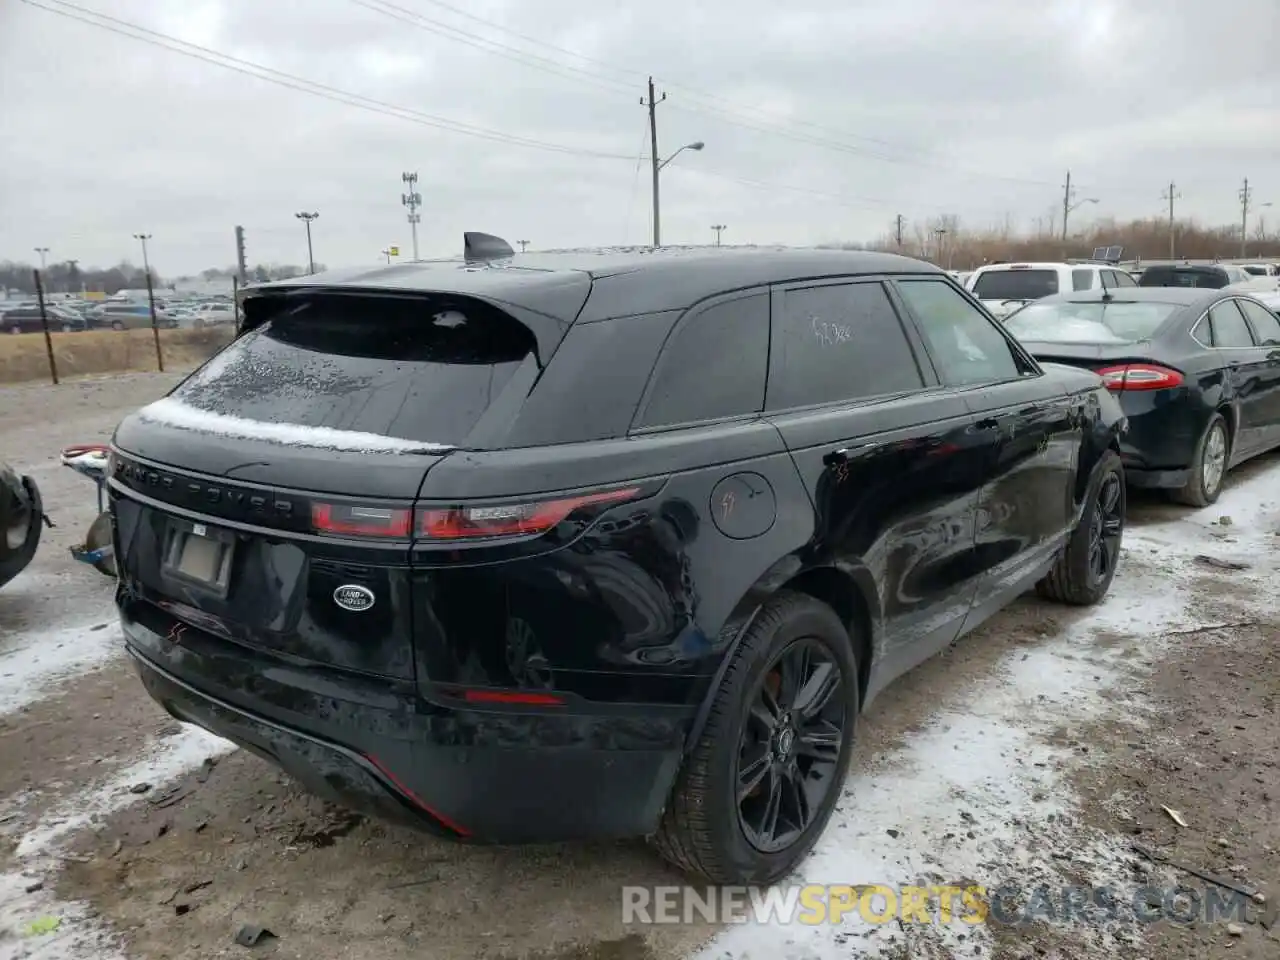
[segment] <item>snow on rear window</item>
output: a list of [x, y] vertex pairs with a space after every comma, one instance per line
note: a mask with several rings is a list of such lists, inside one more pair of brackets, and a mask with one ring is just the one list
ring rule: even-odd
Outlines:
[[171, 396], [162, 398], [137, 412], [140, 419], [190, 431], [230, 438], [262, 440], [287, 445], [339, 451], [409, 453], [451, 450], [450, 445], [416, 442], [363, 432], [248, 419], [199, 409]]
[[150, 416], [190, 429], [295, 444], [353, 450], [414, 450], [451, 448], [460, 445], [524, 364], [537, 364], [534, 334], [504, 312], [473, 300], [320, 294], [291, 297], [259, 308], [275, 309], [262, 324], [236, 340], [183, 383]]

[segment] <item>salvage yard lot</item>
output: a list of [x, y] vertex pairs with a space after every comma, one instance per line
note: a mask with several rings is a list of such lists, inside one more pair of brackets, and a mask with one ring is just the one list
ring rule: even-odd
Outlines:
[[[1142, 924], [1123, 908], [1109, 924], [873, 925], [848, 916], [842, 926], [623, 925], [621, 887], [682, 882], [639, 843], [513, 849], [463, 846], [368, 821], [308, 798], [259, 759], [172, 721], [151, 702], [120, 655], [108, 581], [66, 555], [95, 511], [92, 485], [56, 463], [61, 447], [105, 438], [121, 415], [165, 392], [175, 375], [134, 374], [106, 379], [0, 388], [0, 455], [37, 479], [55, 521], [32, 567], [0, 593], [0, 956], [162, 958], [236, 956], [578, 960], [1030, 956], [1182, 958], [1273, 957], [1280, 953], [1280, 923], [1268, 928], [1260, 910], [1239, 922]], [[892, 687], [866, 716], [845, 797], [797, 882], [860, 884], [1109, 885], [1128, 903], [1139, 886], [1206, 888], [1204, 880], [1134, 853], [1133, 842], [1272, 899], [1280, 896], [1280, 778], [1276, 751], [1280, 684], [1274, 595], [1280, 527], [1280, 458], [1273, 454], [1234, 473], [1218, 506], [1195, 512], [1148, 497], [1134, 498], [1120, 574], [1104, 604], [1083, 613], [1026, 599]], [[276, 935], [249, 953], [231, 942], [242, 924], [263, 925]]]

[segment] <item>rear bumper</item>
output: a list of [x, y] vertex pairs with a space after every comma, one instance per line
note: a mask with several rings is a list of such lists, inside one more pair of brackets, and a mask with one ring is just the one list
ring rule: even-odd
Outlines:
[[[680, 764], [685, 725], [663, 718], [650, 722], [636, 717], [546, 716], [524, 713], [444, 710], [422, 703], [410, 692], [397, 692], [384, 685], [347, 688], [333, 675], [321, 682], [323, 697], [313, 689], [286, 687], [293, 670], [287, 664], [245, 663], [245, 678], [233, 696], [210, 691], [228, 676], [199, 650], [199, 638], [189, 630], [176, 645], [125, 618], [126, 645], [149, 695], [177, 719], [195, 724], [268, 760], [318, 795], [379, 818], [418, 826], [451, 838], [501, 843], [530, 843], [644, 836], [654, 832]], [[643, 737], [661, 744], [633, 749], [637, 726], [644, 726]], [[200, 682], [201, 668], [210, 668], [209, 682]]]
[[1162, 402], [1165, 391], [1152, 391], [1147, 393], [1135, 392], [1122, 395], [1121, 404], [1128, 419], [1129, 429], [1120, 439], [1120, 451], [1129, 485], [1142, 488], [1180, 488], [1187, 482], [1199, 439], [1212, 411], [1202, 410], [1185, 396], [1174, 402]]

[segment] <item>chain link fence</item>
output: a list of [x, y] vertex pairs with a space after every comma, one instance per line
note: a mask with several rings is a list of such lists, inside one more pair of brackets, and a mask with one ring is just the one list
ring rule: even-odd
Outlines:
[[117, 373], [190, 369], [205, 361], [233, 339], [238, 322], [238, 298], [233, 296], [231, 305], [209, 320], [180, 318], [158, 305], [148, 277], [147, 303], [101, 304], [102, 309], [81, 313], [48, 298], [40, 270], [34, 270], [35, 301], [11, 306], [0, 302], [0, 384], [47, 380], [55, 384], [66, 378]]

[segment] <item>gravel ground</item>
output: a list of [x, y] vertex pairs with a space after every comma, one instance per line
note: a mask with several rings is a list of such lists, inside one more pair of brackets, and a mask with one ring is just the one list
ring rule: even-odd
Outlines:
[[[108, 580], [66, 555], [96, 513], [92, 485], [56, 462], [63, 446], [106, 438], [121, 415], [167, 390], [178, 378], [153, 374], [0, 390], [0, 455], [37, 477], [56, 522], [31, 569], [0, 593], [0, 957], [93, 958], [277, 957], [604, 960], [889, 957], [1258, 958], [1280, 956], [1280, 925], [1266, 926], [1266, 899], [1280, 897], [1280, 772], [1274, 758], [1280, 676], [1275, 643], [1275, 534], [1280, 527], [1280, 460], [1272, 456], [1238, 471], [1219, 507], [1196, 513], [1145, 498], [1134, 502], [1123, 567], [1112, 599], [1083, 614], [1027, 598], [893, 687], [867, 716], [845, 798], [823, 842], [800, 871], [803, 881], [850, 884], [973, 881], [984, 885], [1106, 884], [1129, 902], [1143, 884], [1223, 889], [1184, 870], [1208, 872], [1263, 898], [1249, 915], [1229, 922], [1141, 923], [1125, 912], [1108, 924], [1049, 919], [975, 927], [847, 924], [822, 928], [752, 924], [719, 930], [707, 922], [631, 927], [622, 923], [620, 887], [681, 883], [641, 842], [510, 849], [461, 846], [369, 821], [309, 798], [261, 761], [170, 721], [145, 695], [119, 654]], [[231, 943], [243, 923], [261, 923], [277, 935], [251, 952]], [[42, 919], [57, 928], [37, 936], [29, 925]], [[1133, 849], [1135, 843], [1169, 861], [1157, 863]]]

